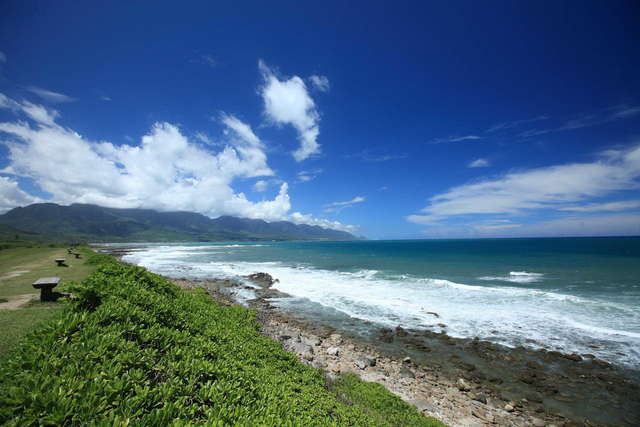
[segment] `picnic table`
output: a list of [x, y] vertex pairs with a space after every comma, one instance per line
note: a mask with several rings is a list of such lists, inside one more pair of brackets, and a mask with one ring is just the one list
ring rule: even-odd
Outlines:
[[60, 278], [58, 277], [46, 277], [44, 278], [40, 278], [32, 284], [33, 287], [41, 291], [40, 299], [42, 302], [51, 301], [56, 301], [52, 290], [59, 284]]
[[58, 266], [64, 266], [65, 264], [65, 259], [61, 258], [62, 259], [55, 259], [55, 263], [56, 262]]
[[79, 253], [73, 253], [73, 254], [77, 260], [78, 259], [81, 258], [81, 254]]

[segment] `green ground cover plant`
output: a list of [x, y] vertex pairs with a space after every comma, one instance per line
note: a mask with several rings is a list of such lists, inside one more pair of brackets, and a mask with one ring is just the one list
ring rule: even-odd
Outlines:
[[141, 268], [123, 264], [103, 255], [93, 255], [87, 262], [97, 265], [96, 271], [72, 288], [76, 299], [71, 301], [44, 326], [30, 334], [0, 365], [0, 423], [17, 426], [42, 424], [99, 424], [170, 425], [189, 423], [213, 425], [360, 425], [364, 426], [439, 425], [435, 420], [423, 417], [390, 393], [358, 383], [354, 389], [367, 391], [364, 400], [357, 400], [352, 393], [345, 393], [352, 379], [338, 386], [348, 401], [329, 390], [321, 372], [300, 363], [295, 356], [284, 351], [279, 344], [261, 335], [253, 312], [240, 306], [219, 306], [204, 291], [185, 292], [165, 279]]

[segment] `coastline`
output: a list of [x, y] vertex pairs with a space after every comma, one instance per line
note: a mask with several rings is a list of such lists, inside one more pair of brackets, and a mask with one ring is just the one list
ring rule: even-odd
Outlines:
[[[639, 425], [640, 419], [638, 403], [634, 396], [640, 395], [640, 386], [628, 378], [624, 370], [588, 356], [522, 348], [509, 348], [485, 341], [453, 338], [441, 333], [398, 328], [394, 329], [378, 328], [376, 336], [366, 336], [335, 328], [316, 319], [304, 319], [273, 304], [271, 298], [286, 296], [258, 280], [257, 298], [247, 301], [248, 305], [255, 310], [264, 334], [281, 343], [285, 349], [295, 354], [305, 363], [325, 371], [329, 377], [352, 371], [364, 380], [378, 382], [427, 415], [434, 416], [450, 425], [468, 426], [479, 425]], [[230, 296], [232, 290], [243, 288], [242, 284], [227, 280], [195, 280], [167, 278], [183, 288], [202, 287], [221, 304], [239, 303]], [[104, 248], [100, 250], [120, 258], [134, 248]]]

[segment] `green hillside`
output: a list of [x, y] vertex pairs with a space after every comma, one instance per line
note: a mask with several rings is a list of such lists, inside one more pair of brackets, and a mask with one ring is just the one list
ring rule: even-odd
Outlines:
[[183, 241], [306, 240], [355, 240], [354, 236], [346, 232], [319, 227], [282, 221], [271, 223], [261, 220], [224, 216], [214, 219], [193, 212], [162, 212], [146, 209], [117, 209], [85, 204], [73, 204], [69, 206], [63, 206], [51, 203], [41, 203], [13, 209], [0, 217], [0, 233], [8, 240], [19, 238], [31, 240], [41, 240], [46, 236], [52, 240], [60, 241], [121, 242]]

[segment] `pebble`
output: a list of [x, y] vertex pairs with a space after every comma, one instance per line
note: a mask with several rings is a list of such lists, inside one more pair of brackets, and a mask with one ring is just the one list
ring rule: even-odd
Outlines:
[[338, 356], [340, 351], [339, 347], [329, 347], [326, 352], [329, 355], [334, 356]]
[[467, 391], [471, 390], [471, 386], [464, 380], [465, 379], [459, 378], [456, 384], [459, 390], [462, 391]]

